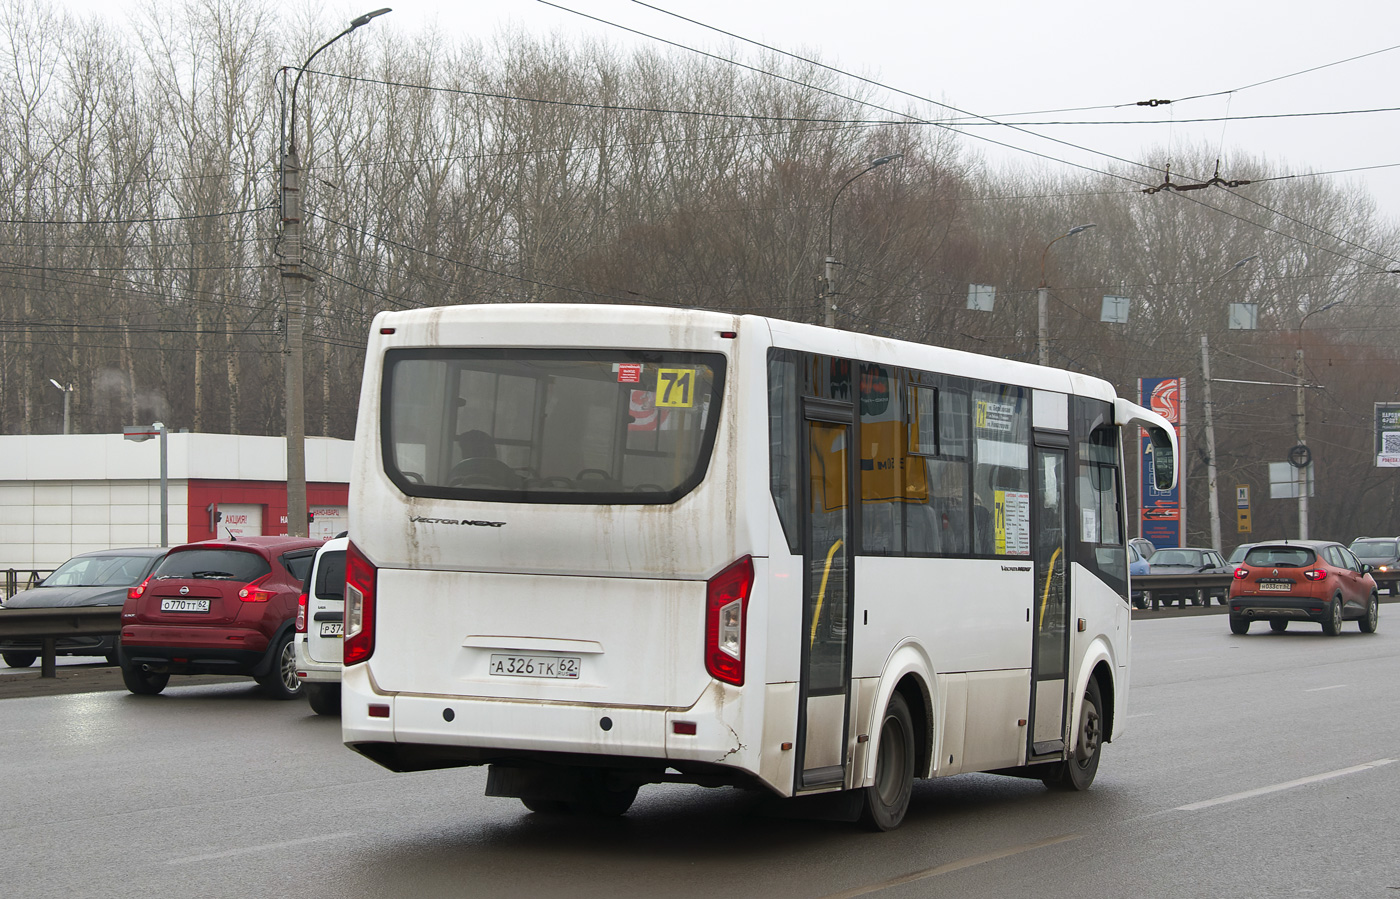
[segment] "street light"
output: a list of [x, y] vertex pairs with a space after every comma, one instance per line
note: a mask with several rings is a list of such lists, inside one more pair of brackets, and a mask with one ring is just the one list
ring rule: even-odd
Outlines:
[[[1301, 318], [1295, 332], [1296, 344], [1295, 357], [1296, 405], [1296, 446], [1301, 454], [1295, 463], [1298, 498], [1299, 540], [1308, 540], [1308, 480], [1307, 473], [1312, 461], [1306, 446], [1305, 409], [1304, 354], [1302, 340], [1302, 333], [1305, 323], [1311, 316], [1341, 305], [1342, 301], [1338, 300], [1305, 313]], [[1294, 453], [1290, 450], [1290, 461], [1294, 461]]]
[[[1211, 548], [1222, 549], [1221, 519], [1218, 492], [1218, 479], [1215, 435], [1213, 425], [1213, 408], [1208, 340], [1207, 333], [1203, 329], [1200, 336], [1203, 383], [1205, 433], [1207, 446], [1208, 501], [1211, 527]], [[1209, 288], [1222, 279], [1258, 258], [1256, 253], [1236, 262], [1227, 270], [1211, 280], [1206, 286]], [[1197, 297], [1199, 301], [1201, 291], [1197, 290]]]
[[282, 196], [281, 213], [283, 263], [281, 273], [285, 310], [286, 332], [284, 403], [287, 464], [287, 523], [289, 536], [308, 536], [305, 470], [305, 429], [303, 399], [303, 303], [305, 283], [313, 279], [302, 271], [303, 251], [301, 199], [299, 181], [300, 167], [296, 144], [296, 98], [300, 80], [316, 56], [336, 41], [392, 10], [382, 8], [352, 19], [347, 28], [318, 47], [298, 69], [289, 94], [291, 114], [283, 119], [282, 154], [280, 171]]
[[1046, 246], [1042, 254], [1041, 269], [1041, 281], [1038, 291], [1038, 363], [1043, 366], [1049, 365], [1048, 338], [1048, 285], [1046, 277], [1046, 261], [1050, 247], [1059, 240], [1079, 234], [1096, 227], [1096, 223], [1088, 223], [1075, 227], [1051, 240]]
[[71, 433], [70, 420], [70, 400], [73, 387], [71, 384], [66, 387], [50, 377], [49, 381], [53, 386], [63, 392], [64, 397], [63, 418], [63, 434], [67, 435]]
[[851, 183], [874, 169], [901, 158], [904, 154], [891, 154], [872, 159], [864, 169], [847, 179], [835, 193], [828, 209], [828, 250], [825, 260], [825, 274], [822, 293], [822, 300], [825, 311], [824, 325], [828, 327], [835, 327], [835, 307], [832, 301], [835, 295], [833, 287], [836, 262], [834, 255], [833, 221], [834, 217], [834, 208], [840, 195]]

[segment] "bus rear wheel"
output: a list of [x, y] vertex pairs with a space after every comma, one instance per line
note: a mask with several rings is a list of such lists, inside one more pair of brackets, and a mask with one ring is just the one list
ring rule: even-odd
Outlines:
[[884, 714], [879, 732], [874, 785], [864, 788], [860, 820], [862, 825], [872, 830], [888, 831], [898, 827], [906, 814], [912, 790], [915, 753], [914, 734], [911, 714], [903, 696], [897, 692], [892, 695]]
[[1054, 764], [1051, 769], [1042, 779], [1046, 786], [1052, 789], [1071, 791], [1083, 791], [1089, 789], [1096, 775], [1104, 736], [1104, 720], [1100, 690], [1096, 680], [1091, 677], [1080, 707], [1079, 719], [1076, 725], [1076, 745], [1071, 755], [1066, 761]]

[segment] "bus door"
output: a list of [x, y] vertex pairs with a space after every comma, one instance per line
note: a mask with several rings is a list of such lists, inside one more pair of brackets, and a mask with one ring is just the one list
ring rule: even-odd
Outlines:
[[1062, 755], [1065, 747], [1065, 712], [1067, 700], [1069, 595], [1066, 528], [1067, 520], [1067, 439], [1061, 435], [1037, 433], [1034, 450], [1034, 497], [1032, 505], [1032, 523], [1034, 527], [1033, 564], [1035, 590], [1031, 616], [1033, 626], [1031, 720], [1028, 759]]
[[852, 468], [854, 453], [854, 411], [851, 404], [807, 398], [804, 403], [804, 501], [803, 505], [804, 609], [802, 620], [802, 665], [798, 719], [796, 791], [841, 785], [844, 781], [852, 629], [850, 625], [853, 581], [851, 539], [853, 531]]

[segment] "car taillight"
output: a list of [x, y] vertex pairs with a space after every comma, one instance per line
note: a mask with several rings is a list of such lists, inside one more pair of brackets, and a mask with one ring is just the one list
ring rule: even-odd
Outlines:
[[738, 686], [744, 684], [744, 657], [747, 608], [754, 579], [754, 569], [752, 559], [746, 555], [709, 580], [707, 584], [705, 619], [705, 660], [707, 672], [715, 679]]
[[131, 600], [138, 599], [143, 595], [149, 584], [150, 576], [147, 576], [144, 580], [137, 585], [128, 589], [127, 594], [127, 599]]
[[260, 585], [270, 574], [245, 585], [237, 594], [242, 602], [268, 602], [277, 595], [276, 591], [264, 589]]
[[348, 666], [366, 661], [373, 654], [375, 642], [375, 607], [377, 587], [377, 569], [361, 552], [354, 543], [348, 543], [346, 555], [343, 664]]
[[1233, 575], [1235, 579], [1243, 579], [1247, 577], [1249, 573], [1247, 568], [1242, 567], [1234, 569]]
[[1312, 581], [1320, 581], [1326, 578], [1328, 572], [1324, 569], [1311, 569], [1303, 572], [1305, 578]]
[[295, 622], [295, 632], [304, 634], [307, 633], [307, 620], [308, 594], [304, 592], [299, 594], [297, 612]]

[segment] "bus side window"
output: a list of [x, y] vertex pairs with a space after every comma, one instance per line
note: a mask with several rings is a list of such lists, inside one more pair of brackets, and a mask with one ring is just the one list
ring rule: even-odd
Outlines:
[[974, 482], [974, 554], [1028, 556], [1031, 552], [1029, 533], [1030, 487], [1029, 452], [1029, 421], [1027, 392], [1024, 388], [979, 382], [973, 392]]
[[801, 492], [799, 461], [800, 443], [798, 428], [800, 422], [797, 353], [770, 348], [768, 362], [768, 397], [770, 492], [791, 553], [801, 553], [800, 541], [799, 512]]
[[859, 367], [860, 377], [859, 465], [860, 469], [862, 552], [899, 555], [903, 553], [906, 426], [896, 379], [888, 367], [863, 362]]
[[[919, 384], [910, 384], [906, 392], [907, 417], [909, 430], [905, 468], [906, 547], [910, 555], [951, 555], [968, 553], [970, 546], [968, 447], [969, 419], [968, 395], [960, 379], [922, 375]], [[936, 381], [938, 386], [924, 386]]]

